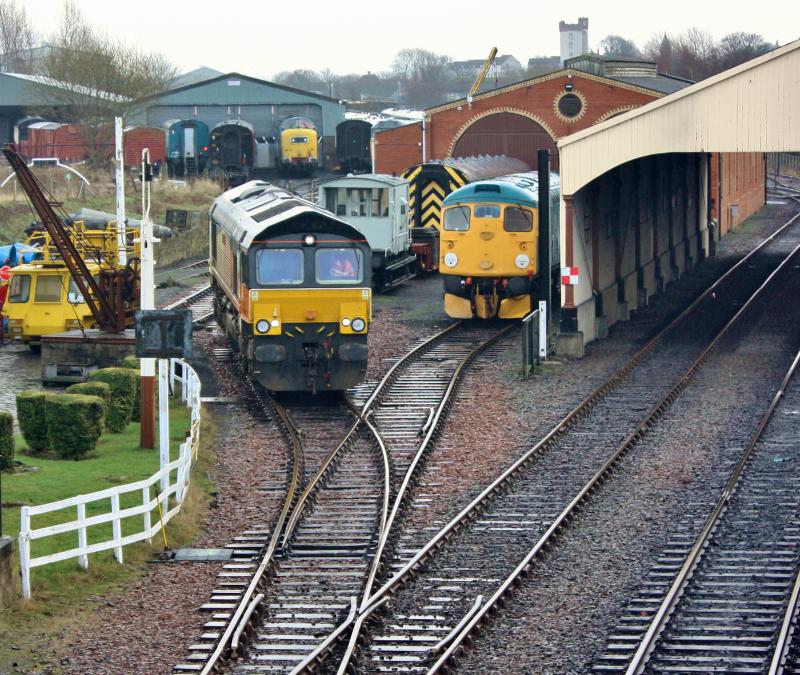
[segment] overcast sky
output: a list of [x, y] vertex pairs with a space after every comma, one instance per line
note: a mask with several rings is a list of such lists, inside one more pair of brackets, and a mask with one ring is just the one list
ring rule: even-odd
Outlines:
[[[800, 2], [796, 0], [767, 0], [747, 3], [716, 0], [671, 0], [665, 3], [634, 1], [573, 1], [565, 15], [564, 3], [529, 0], [437, 2], [433, 0], [406, 0], [402, 2], [368, 2], [364, 0], [305, 0], [301, 2], [266, 0], [244, 0], [206, 3], [181, 0], [75, 0], [90, 22], [109, 34], [146, 51], [160, 51], [183, 72], [204, 65], [226, 72], [235, 71], [266, 79], [283, 70], [331, 68], [336, 73], [388, 71], [398, 49], [419, 47], [448, 55], [455, 59], [485, 58], [492, 46], [526, 64], [528, 57], [559, 54], [558, 20], [575, 22], [580, 15], [589, 17], [589, 45], [594, 48], [607, 34], [619, 34], [642, 46], [654, 33], [678, 33], [692, 26], [709, 31], [715, 39], [734, 31], [757, 32], [770, 42], [786, 43], [800, 37]], [[64, 0], [21, 0], [39, 33], [46, 35], [58, 27]], [[298, 9], [295, 16], [288, 15], [291, 8]]]

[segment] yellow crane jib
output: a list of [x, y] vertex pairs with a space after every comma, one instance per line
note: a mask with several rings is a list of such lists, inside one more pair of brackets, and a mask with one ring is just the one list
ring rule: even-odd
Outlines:
[[468, 104], [471, 105], [473, 97], [478, 93], [486, 77], [498, 51], [496, 47], [493, 47], [476, 78], [468, 94], [467, 98]]

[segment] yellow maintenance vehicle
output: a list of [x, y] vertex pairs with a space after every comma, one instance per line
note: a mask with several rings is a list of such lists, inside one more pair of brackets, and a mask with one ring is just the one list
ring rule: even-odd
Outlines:
[[[3, 307], [3, 314], [8, 320], [8, 337], [18, 339], [34, 348], [40, 344], [41, 336], [76, 329], [97, 328], [97, 323], [89, 306], [47, 230], [31, 234], [27, 244], [37, 250], [33, 260], [12, 268], [6, 302]], [[102, 270], [117, 270], [118, 250], [116, 222], [112, 220], [102, 224], [86, 224], [81, 220], [65, 226], [69, 236], [93, 277], [98, 279]], [[138, 244], [127, 243], [127, 290], [122, 293], [134, 297], [137, 274]], [[139, 236], [136, 230], [128, 230], [128, 242]]]
[[35, 346], [40, 343], [42, 336], [75, 328], [97, 327], [106, 332], [119, 333], [132, 324], [139, 294], [138, 252], [133, 243], [136, 238], [136, 232], [128, 232], [122, 245], [126, 247], [126, 263], [121, 263], [116, 223], [106, 222], [95, 228], [89, 228], [82, 222], [73, 222], [63, 210], [61, 202], [50, 195], [25, 162], [13, 144], [5, 144], [2, 151], [41, 222], [41, 228], [34, 231], [27, 242], [40, 250], [31, 262], [12, 269], [6, 303], [3, 307], [3, 316], [9, 320], [9, 335]]

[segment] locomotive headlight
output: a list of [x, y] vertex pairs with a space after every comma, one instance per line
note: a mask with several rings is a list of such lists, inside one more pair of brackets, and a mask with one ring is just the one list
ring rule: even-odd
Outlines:
[[448, 252], [444, 257], [444, 262], [446, 266], [452, 268], [456, 266], [458, 262], [458, 258], [456, 254], [452, 252]]
[[274, 318], [270, 321], [270, 325], [275, 328], [279, 327], [280, 325], [280, 321], [276, 318]]
[[342, 326], [347, 327], [349, 327], [351, 324], [351, 320], [348, 318], [343, 318], [341, 322]]
[[259, 333], [267, 333], [269, 330], [269, 322], [265, 320], [259, 320], [256, 324], [256, 328]]
[[313, 234], [309, 234], [304, 236], [304, 244], [307, 246], [313, 246], [316, 242], [316, 238]]
[[361, 318], [357, 318], [352, 320], [352, 329], [356, 332], [360, 332], [364, 330], [366, 326], [365, 320]]
[[530, 263], [530, 257], [526, 254], [518, 254], [515, 259], [515, 264], [518, 268], [522, 269], [526, 269]]

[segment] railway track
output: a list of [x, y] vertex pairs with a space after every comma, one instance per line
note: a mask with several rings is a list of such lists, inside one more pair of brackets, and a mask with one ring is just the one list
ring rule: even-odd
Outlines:
[[192, 287], [188, 296], [167, 305], [161, 308], [165, 310], [190, 309], [193, 317], [193, 327], [197, 328], [213, 318], [213, 295], [211, 287], [208, 282], [202, 282]]
[[[362, 605], [362, 613], [383, 606], [372, 618], [371, 639], [348, 650], [337, 672], [436, 672], [446, 667], [475, 629], [503, 604], [507, 595], [552, 544], [556, 536], [613, 471], [617, 462], [636, 445], [685, 387], [728, 329], [732, 315], [739, 317], [775, 268], [773, 256], [780, 256], [786, 268], [793, 244], [790, 237], [778, 238], [777, 233], [730, 270], [544, 438], [498, 478], [415, 554], [401, 551], [392, 563], [396, 573]], [[795, 231], [796, 216], [778, 232]], [[700, 314], [703, 321], [689, 321]]]
[[[323, 655], [341, 634], [329, 635], [345, 618], [354, 615], [356, 599], [380, 575], [382, 554], [390, 542], [391, 525], [402, 518], [402, 505], [416, 475], [424, 465], [424, 457], [451, 401], [460, 374], [474, 358], [512, 329], [454, 324], [419, 344], [395, 364], [372, 392], [366, 386], [356, 390], [349, 404], [351, 423], [341, 442], [314, 442], [320, 427], [328, 431], [344, 424], [341, 408], [334, 416], [330, 410], [313, 420], [303, 407], [291, 406], [284, 410], [284, 425], [296, 453], [306, 457], [306, 481], [301, 495], [299, 481], [290, 483], [291, 500], [287, 500], [284, 516], [275, 524], [269, 546], [262, 546], [259, 559], [237, 565], [233, 582], [220, 588], [206, 608], [216, 612], [199, 642], [192, 646], [188, 660], [175, 668], [175, 672], [211, 672], [224, 663], [236, 672], [290, 672], [324, 641]], [[249, 659], [243, 662], [242, 637], [247, 635]], [[326, 456], [325, 448], [336, 447]]]
[[[800, 549], [796, 515], [800, 506], [800, 474], [774, 460], [795, 450], [796, 426], [794, 416], [800, 408], [800, 388], [794, 376], [800, 357], [797, 353], [708, 518], [693, 528], [691, 523], [681, 529], [648, 576], [648, 581], [622, 618], [605, 653], [593, 664], [592, 672], [660, 673], [699, 672], [778, 673], [795, 620]], [[692, 529], [699, 530], [696, 539], [689, 536]]]

